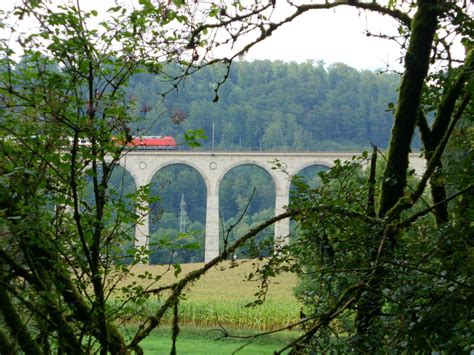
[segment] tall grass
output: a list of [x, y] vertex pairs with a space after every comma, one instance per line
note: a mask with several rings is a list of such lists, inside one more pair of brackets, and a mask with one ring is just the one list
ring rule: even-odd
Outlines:
[[[296, 321], [299, 310], [298, 305], [293, 303], [283, 303], [273, 300], [266, 302], [262, 305], [251, 307], [245, 307], [252, 300], [243, 300], [201, 301], [187, 300], [180, 303], [179, 313], [180, 323], [185, 325], [212, 327], [221, 325], [225, 327], [240, 328], [260, 330], [272, 330], [285, 327], [291, 323]], [[144, 306], [148, 315], [161, 304], [149, 300]], [[164, 319], [165, 322], [171, 322], [171, 315], [167, 314]]]

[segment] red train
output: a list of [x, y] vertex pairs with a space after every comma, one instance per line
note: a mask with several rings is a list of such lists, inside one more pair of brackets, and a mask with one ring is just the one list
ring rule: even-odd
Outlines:
[[176, 150], [177, 146], [176, 142], [174, 138], [170, 136], [142, 136], [138, 137], [135, 137], [126, 145], [131, 148], [155, 150]]

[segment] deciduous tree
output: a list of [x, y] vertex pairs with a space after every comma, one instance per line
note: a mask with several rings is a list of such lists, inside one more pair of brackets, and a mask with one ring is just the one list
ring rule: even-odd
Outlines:
[[[123, 244], [134, 245], [134, 228], [148, 212], [148, 186], [132, 194], [124, 195], [110, 183], [112, 172], [133, 132], [129, 124], [138, 117], [133, 113], [142, 110], [124, 89], [131, 75], [146, 70], [163, 75], [162, 64], [170, 61], [184, 63], [182, 67], [186, 72], [189, 49], [179, 43], [187, 34], [177, 31], [171, 21], [186, 22], [192, 19], [184, 16], [184, 5], [179, 17], [172, 6], [159, 9], [142, 4], [141, 12], [115, 5], [108, 9], [108, 16], [102, 18], [96, 9], [84, 10], [81, 2], [31, 1], [24, 0], [1, 18], [3, 28], [10, 31], [10, 38], [0, 41], [0, 99], [2, 108], [0, 122], [0, 228], [1, 352], [37, 354], [44, 353], [125, 353], [132, 349], [140, 354], [139, 338], [151, 328], [145, 325], [135, 339], [127, 342], [119, 330], [117, 320], [123, 318], [125, 305], [147, 297], [142, 287], [130, 285], [114, 293], [120, 281], [130, 273], [130, 266], [123, 265]], [[147, 260], [143, 249], [131, 248], [129, 255], [135, 256], [132, 265]], [[159, 21], [160, 32], [147, 33], [148, 23]], [[178, 290], [162, 310], [178, 304]], [[162, 313], [147, 321], [158, 324]], [[153, 284], [160, 276], [145, 275]], [[152, 44], [145, 39], [153, 36]]]

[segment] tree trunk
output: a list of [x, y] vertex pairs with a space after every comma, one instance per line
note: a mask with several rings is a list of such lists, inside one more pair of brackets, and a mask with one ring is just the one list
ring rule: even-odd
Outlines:
[[[401, 84], [388, 155], [387, 166], [384, 172], [380, 205], [378, 213], [380, 217], [398, 218], [398, 214], [390, 215], [390, 210], [404, 194], [406, 183], [411, 143], [417, 121], [423, 84], [428, 72], [432, 45], [438, 22], [438, 16], [442, 7], [438, 1], [426, 0], [419, 0], [417, 11], [411, 24], [411, 33], [409, 46], [405, 58], [405, 71]], [[394, 241], [396, 233], [388, 225], [384, 233], [373, 237], [384, 238], [381, 251], [375, 249], [372, 255], [372, 261], [378, 261], [379, 265], [375, 265], [375, 271], [368, 273], [366, 279], [366, 286], [358, 301], [356, 321], [357, 335], [354, 339], [355, 350], [371, 353], [377, 349], [378, 330], [375, 321], [380, 316], [383, 301], [382, 290], [388, 272], [383, 266], [383, 260], [390, 257], [393, 251]]]
[[30, 332], [15, 309], [5, 287], [0, 284], [0, 315], [2, 313], [4, 322], [9, 329], [11, 334], [15, 339], [16, 342], [26, 354], [42, 354], [41, 350], [38, 345], [34, 340]]
[[385, 216], [388, 212], [403, 195], [406, 184], [406, 176], [411, 148], [411, 142], [416, 124], [420, 102], [423, 83], [428, 72], [430, 56], [433, 40], [438, 22], [437, 18], [440, 8], [438, 1], [420, 0], [418, 9], [412, 21], [410, 43], [405, 58], [405, 73], [402, 79], [391, 137], [387, 165], [384, 175], [379, 213], [380, 218]]

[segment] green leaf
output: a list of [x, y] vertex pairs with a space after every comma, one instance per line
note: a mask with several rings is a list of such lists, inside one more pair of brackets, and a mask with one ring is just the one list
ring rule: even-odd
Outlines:
[[182, 248], [182, 249], [187, 250], [198, 250], [202, 247], [201, 246], [199, 243], [195, 242], [196, 243], [191, 243], [185, 244]]
[[194, 130], [190, 129], [185, 132], [184, 137], [185, 140], [188, 145], [192, 148], [200, 147], [201, 145], [200, 140], [206, 140], [209, 138], [205, 135], [205, 131], [202, 129], [198, 129]]
[[173, 264], [174, 272], [174, 276], [177, 277], [182, 271], [182, 269], [181, 264], [175, 263], [177, 264]]

